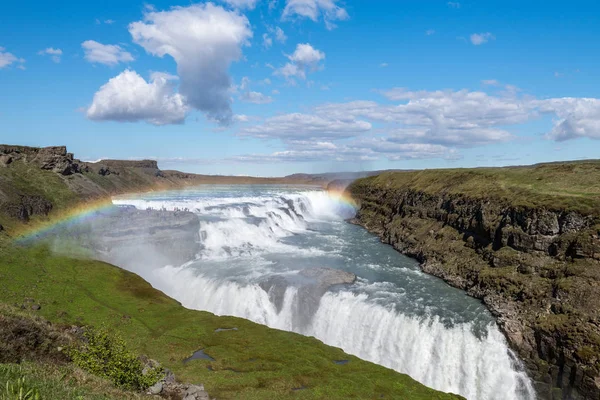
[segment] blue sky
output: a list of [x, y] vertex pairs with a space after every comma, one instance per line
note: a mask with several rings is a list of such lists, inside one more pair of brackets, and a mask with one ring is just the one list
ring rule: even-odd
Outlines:
[[156, 158], [162, 168], [205, 173], [262, 175], [397, 168], [423, 168], [521, 164], [570, 159], [599, 158], [600, 142], [600, 4], [592, 1], [479, 1], [225, 0], [212, 2], [121, 2], [13, 2], [3, 5], [0, 28], [0, 142], [38, 146], [64, 144], [81, 159], [118, 158]]

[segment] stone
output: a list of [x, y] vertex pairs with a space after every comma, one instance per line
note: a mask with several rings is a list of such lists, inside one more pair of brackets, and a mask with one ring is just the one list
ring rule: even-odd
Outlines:
[[35, 304], [31, 306], [31, 309], [35, 311], [37, 311], [41, 309], [41, 305], [37, 304]]
[[157, 395], [161, 393], [163, 389], [163, 385], [160, 381], [148, 388], [148, 393], [152, 395]]
[[184, 394], [184, 399], [187, 400], [210, 400], [210, 398], [208, 394], [204, 389], [203, 385], [189, 385]]
[[0, 154], [0, 166], [5, 167], [9, 165], [13, 160], [13, 157], [10, 155], [6, 154], [2, 154], [1, 156]]

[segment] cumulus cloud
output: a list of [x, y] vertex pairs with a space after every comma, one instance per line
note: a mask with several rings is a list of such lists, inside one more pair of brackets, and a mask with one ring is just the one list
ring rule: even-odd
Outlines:
[[175, 60], [180, 81], [179, 90], [188, 105], [205, 113], [207, 117], [227, 125], [232, 119], [230, 91], [231, 81], [228, 71], [230, 64], [242, 58], [242, 47], [248, 45], [253, 34], [248, 19], [236, 11], [230, 11], [210, 3], [193, 5], [186, 7], [175, 7], [168, 11], [148, 11], [144, 16], [144, 20], [129, 24], [129, 29], [134, 41], [151, 54], [159, 57], [170, 56]]
[[41, 50], [36, 54], [41, 55], [50, 55], [52, 60], [56, 63], [60, 63], [62, 54], [63, 54], [62, 50], [57, 48], [57, 49], [50, 47], [43, 50]]
[[0, 47], [0, 69], [4, 68], [14, 63], [20, 64], [18, 67], [24, 69], [23, 65], [22, 64], [25, 63], [25, 59], [21, 58], [20, 58], [9, 52], [6, 52], [4, 47]]
[[258, 0], [221, 0], [225, 3], [234, 8], [239, 9], [249, 9], [251, 10], [255, 8], [257, 3], [258, 3]]
[[425, 34], [428, 36], [434, 35], [437, 32], [433, 29], [429, 29], [427, 30], [426, 30]]
[[306, 43], [307, 44], [298, 44], [293, 54], [287, 56], [289, 62], [274, 72], [277, 74], [283, 76], [287, 79], [297, 77], [302, 79], [306, 79], [306, 73], [315, 71], [321, 68], [320, 62], [325, 59], [325, 53], [314, 48], [310, 44]]
[[124, 122], [144, 121], [156, 125], [183, 123], [187, 110], [184, 101], [181, 95], [175, 92], [172, 82], [172, 75], [164, 73], [153, 73], [149, 82], [134, 71], [126, 70], [110, 80], [98, 90], [94, 96], [92, 103], [85, 113], [89, 119], [100, 121], [109, 120]]
[[325, 23], [327, 29], [332, 30], [337, 26], [332, 21], [341, 20], [346, 20], [350, 17], [345, 9], [336, 4], [339, 0], [286, 0], [286, 4], [282, 16], [283, 19], [288, 19], [294, 17], [310, 19], [315, 22], [322, 18]]
[[448, 1], [450, 2], [447, 2], [448, 7], [457, 9], [461, 7], [461, 4], [458, 2]]
[[470, 35], [470, 40], [473, 45], [481, 45], [486, 43], [491, 40], [495, 40], [495, 36], [491, 33], [490, 32], [487, 32], [483, 33], [475, 33]]
[[122, 62], [126, 63], [134, 60], [133, 56], [118, 45], [108, 45], [102, 44], [93, 40], [86, 40], [81, 45], [84, 50], [84, 58], [91, 63], [98, 63], [110, 66], [114, 66]]
[[550, 139], [560, 141], [585, 137], [593, 139], [600, 139], [600, 99], [594, 98], [557, 98], [535, 102], [541, 112], [553, 114], [558, 118], [554, 120], [552, 129], [546, 136]]

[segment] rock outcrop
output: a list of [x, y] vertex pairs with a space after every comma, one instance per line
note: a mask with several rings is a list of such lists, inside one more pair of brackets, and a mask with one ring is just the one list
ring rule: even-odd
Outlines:
[[40, 148], [21, 146], [0, 145], [0, 165], [7, 166], [15, 161], [20, 160], [33, 164], [44, 170], [50, 170], [65, 176], [80, 172], [80, 160], [75, 160], [72, 153], [68, 153], [65, 146], [57, 146]]
[[53, 206], [48, 200], [41, 196], [31, 195], [33, 196], [21, 195], [18, 200], [1, 204], [0, 205], [0, 211], [9, 216], [17, 219], [23, 222], [27, 222], [31, 216], [38, 215], [47, 215], [52, 210]]
[[444, 193], [433, 194], [396, 185], [374, 184], [368, 180], [358, 180], [347, 189], [360, 206], [354, 222], [361, 225], [401, 252], [419, 259], [424, 271], [436, 276], [482, 300], [496, 317], [509, 342], [525, 362], [535, 383], [540, 399], [598, 399], [600, 395], [600, 235], [597, 215], [587, 215], [564, 208], [514, 206], [509, 200]]

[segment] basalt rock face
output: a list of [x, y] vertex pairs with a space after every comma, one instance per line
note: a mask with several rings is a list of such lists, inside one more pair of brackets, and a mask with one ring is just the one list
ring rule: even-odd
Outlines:
[[18, 201], [0, 204], [0, 211], [9, 216], [17, 219], [23, 222], [29, 221], [30, 217], [36, 215], [47, 215], [52, 209], [52, 204], [44, 198], [40, 196], [30, 196], [22, 195]]
[[398, 250], [419, 260], [424, 271], [436, 276], [482, 300], [496, 317], [510, 344], [525, 362], [541, 399], [600, 399], [600, 236], [597, 217], [563, 209], [531, 208], [510, 205], [510, 201], [475, 198], [454, 194], [431, 194], [416, 190], [372, 185], [367, 181], [356, 181], [347, 190], [360, 206], [356, 218], [352, 221], [364, 227]]
[[66, 176], [80, 172], [80, 161], [75, 160], [72, 153], [68, 153], [65, 146], [57, 146], [40, 148], [21, 146], [0, 145], [0, 165], [7, 166], [15, 161], [20, 160], [39, 166], [42, 170], [49, 170]]

